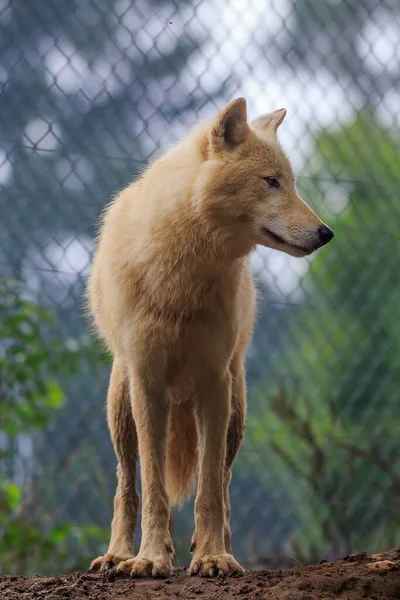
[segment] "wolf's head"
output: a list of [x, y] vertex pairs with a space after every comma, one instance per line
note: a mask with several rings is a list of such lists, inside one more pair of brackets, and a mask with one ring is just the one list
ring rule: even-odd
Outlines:
[[286, 114], [286, 109], [281, 109], [260, 117], [249, 124], [247, 120], [246, 102], [244, 98], [238, 98], [225, 107], [210, 124], [207, 130], [203, 154], [205, 158], [196, 186], [199, 199], [204, 210], [223, 227], [231, 232], [242, 246], [260, 244], [283, 251], [293, 256], [301, 257], [309, 254], [329, 242], [333, 237], [333, 232], [298, 195], [295, 188], [295, 178], [289, 161], [278, 141], [276, 133]]

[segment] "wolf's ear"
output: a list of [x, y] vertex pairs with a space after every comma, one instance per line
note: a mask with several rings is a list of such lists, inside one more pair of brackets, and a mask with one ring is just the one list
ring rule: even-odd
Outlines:
[[282, 108], [257, 118], [250, 123], [251, 127], [256, 129], [263, 130], [270, 130], [276, 132], [279, 127], [283, 121], [285, 117], [287, 112], [285, 108]]
[[214, 148], [221, 150], [225, 149], [230, 150], [234, 149], [244, 141], [249, 132], [249, 127], [247, 123], [247, 113], [246, 100], [243, 98], [238, 98], [225, 107], [217, 116], [212, 126], [210, 136], [210, 141]]

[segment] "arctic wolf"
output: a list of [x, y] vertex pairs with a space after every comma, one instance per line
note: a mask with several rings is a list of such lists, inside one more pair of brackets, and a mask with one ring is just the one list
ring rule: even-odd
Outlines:
[[[244, 360], [253, 325], [255, 296], [248, 255], [259, 244], [303, 258], [330, 241], [334, 234], [298, 196], [291, 166], [275, 135], [287, 112], [282, 108], [248, 123], [245, 98], [238, 98], [151, 164], [139, 178], [118, 195], [105, 212], [88, 286], [89, 309], [98, 331], [114, 357], [108, 392], [108, 422], [118, 462], [118, 480], [108, 553], [92, 561], [92, 570], [106, 570], [114, 566], [134, 577], [170, 575], [174, 551], [169, 529], [170, 506], [188, 497], [197, 479], [194, 534], [192, 539], [190, 573], [208, 577], [243, 571], [233, 556], [231, 545], [229, 488], [232, 466], [243, 436], [246, 401]], [[138, 515], [139, 499], [135, 482], [138, 455], [141, 463], [142, 503], [142, 537], [139, 552], [134, 554], [133, 537]]]

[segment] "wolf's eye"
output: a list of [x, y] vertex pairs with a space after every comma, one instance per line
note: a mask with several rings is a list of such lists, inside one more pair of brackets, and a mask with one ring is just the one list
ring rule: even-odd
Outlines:
[[280, 188], [280, 184], [279, 182], [275, 177], [271, 177], [267, 176], [268, 177], [264, 177], [265, 181], [272, 187]]

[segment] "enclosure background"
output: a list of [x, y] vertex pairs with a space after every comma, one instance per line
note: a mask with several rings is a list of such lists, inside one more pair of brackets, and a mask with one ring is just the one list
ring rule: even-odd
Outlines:
[[[399, 106], [400, 64], [400, 3], [396, 0], [188, 0], [184, 1], [154, 0], [0, 0], [0, 474], [0, 571], [7, 573], [48, 573], [83, 568], [106, 548], [115, 486], [115, 461], [106, 425], [105, 399], [109, 362], [89, 335], [82, 299], [100, 213], [112, 195], [131, 181], [158, 149], [180, 138], [194, 122], [210, 116], [236, 96], [246, 96], [250, 118], [283, 106], [289, 110], [279, 136], [295, 166], [300, 193], [335, 230], [334, 242], [309, 259], [297, 259], [260, 247], [251, 259], [260, 292], [258, 324], [247, 358], [248, 414], [247, 434], [231, 485], [233, 542], [237, 558], [247, 567], [292, 565], [359, 550], [377, 551], [400, 543], [399, 368], [400, 347], [399, 248], [400, 204]], [[193, 508], [188, 505], [172, 519], [178, 564], [188, 564]]]

